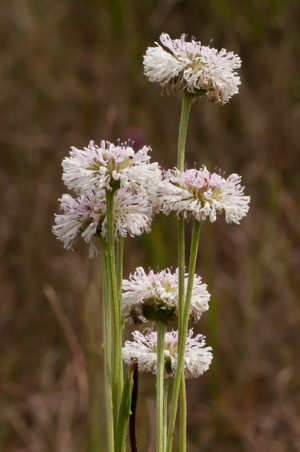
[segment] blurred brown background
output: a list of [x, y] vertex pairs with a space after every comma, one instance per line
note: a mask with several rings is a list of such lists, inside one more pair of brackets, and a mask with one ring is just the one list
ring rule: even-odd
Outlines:
[[[0, 4], [0, 142], [1, 146], [0, 183], [1, 191], [0, 260], [0, 452], [97, 452], [105, 449], [105, 421], [102, 374], [101, 260], [89, 261], [87, 244], [78, 241], [74, 252], [67, 252], [51, 232], [59, 197], [66, 191], [61, 180], [61, 162], [73, 144], [80, 149], [90, 141], [135, 139], [137, 147], [147, 144], [153, 148], [152, 157], [166, 169], [175, 165], [181, 95], [160, 96], [160, 88], [148, 82], [143, 73], [142, 58], [147, 46], [153, 46], [163, 31], [175, 39], [185, 32], [206, 44], [213, 38], [213, 47], [235, 51], [243, 59], [240, 92], [225, 107], [198, 100], [193, 104], [187, 138], [187, 160], [190, 165], [220, 167], [228, 174], [235, 172], [241, 175], [246, 194], [252, 197], [249, 214], [239, 225], [227, 225], [223, 217], [212, 225], [207, 223], [203, 226], [197, 271], [208, 285], [212, 298], [209, 310], [194, 330], [206, 334], [208, 344], [214, 347], [214, 359], [211, 368], [203, 377], [188, 382], [188, 450], [208, 452], [300, 452], [300, 378], [299, 374], [300, 322], [299, 290], [300, 252], [299, 172], [300, 112], [300, 2], [296, 0], [211, 0], [204, 2], [188, 0], [106, 0], [3, 0]], [[124, 277], [139, 265], [165, 268], [176, 264], [176, 224], [171, 217], [156, 216], [151, 234], [126, 241]], [[154, 451], [154, 376], [141, 376], [138, 435], [140, 451]], [[130, 339], [128, 325], [124, 337]]]

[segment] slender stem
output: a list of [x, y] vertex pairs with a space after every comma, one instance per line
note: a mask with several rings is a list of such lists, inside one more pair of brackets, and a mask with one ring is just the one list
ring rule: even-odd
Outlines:
[[179, 292], [178, 297], [178, 327], [179, 335], [181, 334], [182, 330], [183, 323], [182, 323], [184, 311], [184, 302], [185, 304], [184, 295], [184, 289], [185, 267], [185, 219], [179, 219], [178, 222], [178, 270], [179, 274], [178, 279]]
[[114, 198], [115, 190], [106, 190], [107, 216], [107, 242], [108, 250], [109, 270], [110, 278], [111, 296], [113, 311], [113, 331], [114, 343], [113, 366], [113, 395], [114, 417], [114, 421], [115, 431], [117, 428], [118, 416], [121, 399], [123, 382], [122, 355], [122, 335], [121, 312], [119, 308], [116, 277], [115, 264], [114, 237], [114, 221], [113, 216]]
[[108, 445], [108, 452], [114, 452], [114, 426], [113, 409], [112, 386], [111, 352], [111, 308], [110, 285], [110, 281], [108, 265], [108, 251], [105, 239], [101, 239], [102, 249], [102, 262], [103, 284], [104, 312], [104, 328], [105, 332], [104, 355], [104, 365], [106, 397], [107, 421]]
[[[178, 219], [178, 255], [179, 275], [179, 279], [178, 283], [179, 287], [178, 308], [178, 340], [180, 343], [182, 336], [185, 337], [186, 333], [184, 329], [183, 321], [184, 317], [184, 308], [185, 304], [184, 295], [185, 264], [185, 219]], [[180, 399], [180, 440], [179, 444], [185, 449], [186, 439], [183, 433], [184, 431], [186, 434], [186, 426], [183, 430], [182, 425], [186, 423], [186, 405], [185, 388], [184, 391], [181, 390], [179, 395]], [[180, 384], [185, 386], [184, 375]]]
[[[118, 302], [120, 317], [120, 328], [121, 348], [122, 346], [122, 331], [124, 328], [124, 320], [122, 316], [122, 290], [123, 268], [123, 259], [124, 243], [124, 239], [121, 235], [116, 243], [116, 271], [117, 293]], [[120, 366], [120, 390], [122, 395], [123, 389], [123, 373], [122, 360]], [[124, 442], [122, 450], [124, 452], [126, 448], [126, 443]], [[121, 411], [121, 406], [120, 409]], [[119, 431], [119, 426], [118, 429]], [[118, 431], [117, 434], [118, 436]]]
[[186, 435], [187, 415], [187, 410], [186, 393], [186, 389], [184, 373], [184, 369], [183, 368], [180, 386], [180, 425], [179, 436], [180, 452], [186, 452]]
[[[178, 328], [180, 337], [182, 331], [182, 324], [184, 305], [184, 283], [185, 261], [185, 219], [178, 219], [178, 255], [179, 277], [179, 303], [178, 312], [179, 324]], [[178, 144], [178, 149], [177, 166], [180, 171], [184, 171], [185, 146], [187, 131], [188, 122], [191, 104], [193, 98], [192, 94], [185, 91], [183, 97], [180, 121], [179, 129]]]
[[[184, 285], [185, 263], [185, 219], [178, 219], [178, 266], [179, 270], [178, 281], [179, 290], [178, 311], [178, 339], [180, 343], [183, 336], [184, 340], [186, 333], [183, 328], [184, 308]], [[179, 129], [177, 166], [180, 171], [184, 171], [185, 149], [188, 122], [191, 104], [193, 95], [185, 91], [183, 98]], [[175, 425], [176, 413], [178, 400], [179, 388], [174, 384], [172, 401], [173, 413], [170, 419], [169, 434], [170, 436], [170, 428], [174, 422], [173, 430]], [[186, 401], [180, 395], [180, 409], [182, 422], [186, 422], [186, 412], [183, 407], [186, 405]], [[173, 431], [172, 432], [168, 444], [170, 443], [169, 447], [171, 447], [173, 435]]]
[[182, 373], [187, 330], [189, 315], [189, 311], [193, 286], [194, 277], [196, 262], [201, 224], [194, 217], [190, 256], [189, 267], [188, 284], [186, 296], [183, 320], [179, 325], [182, 325], [182, 330], [184, 334], [179, 335], [178, 342], [178, 359], [173, 391], [171, 410], [168, 433], [167, 446], [167, 452], [171, 452], [173, 436], [175, 426], [176, 414], [178, 402], [178, 398]]
[[164, 440], [163, 451], [165, 452], [166, 448], [167, 438], [167, 423], [168, 405], [168, 395], [169, 381], [166, 377], [164, 380]]
[[193, 98], [192, 94], [185, 91], [183, 99], [182, 106], [180, 121], [179, 129], [178, 146], [178, 152], [177, 165], [178, 169], [182, 172], [184, 169], [185, 150], [185, 146], [187, 130], [189, 116], [191, 104]]
[[117, 290], [118, 296], [120, 313], [122, 308], [121, 302], [122, 304], [122, 288], [123, 268], [123, 256], [124, 242], [124, 238], [120, 235], [118, 242], [117, 240], [116, 252], [117, 256], [116, 257], [116, 263], [117, 283]]
[[[201, 222], [200, 222], [194, 218], [193, 221], [193, 227], [191, 244], [189, 264], [188, 281], [185, 305], [183, 324], [184, 331], [188, 332], [187, 331], [189, 315], [189, 312], [192, 294], [196, 264], [198, 249], [200, 233], [201, 226]], [[184, 355], [185, 343], [185, 337], [182, 343], [183, 347], [183, 353]], [[182, 365], [183, 363], [183, 355], [182, 357]]]
[[164, 345], [165, 323], [162, 321], [157, 321], [157, 365], [156, 388], [156, 401], [157, 413], [156, 417], [157, 419], [156, 442], [157, 446], [156, 448], [156, 452], [164, 452]]
[[127, 429], [128, 429], [128, 424], [131, 413], [131, 405], [134, 382], [133, 373], [134, 375], [134, 368], [129, 366], [127, 373], [125, 377], [125, 381], [120, 408], [118, 423], [118, 426], [116, 434], [116, 452], [122, 452], [125, 446]]

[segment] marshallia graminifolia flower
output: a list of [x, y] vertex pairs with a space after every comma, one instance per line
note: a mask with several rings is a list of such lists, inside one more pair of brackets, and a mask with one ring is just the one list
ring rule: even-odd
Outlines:
[[177, 169], [169, 170], [165, 173], [165, 179], [160, 190], [160, 198], [161, 210], [168, 215], [171, 211], [176, 212], [176, 215], [185, 218], [193, 216], [199, 221], [203, 221], [208, 217], [211, 222], [215, 222], [217, 214], [225, 212], [225, 218], [227, 223], [238, 223], [247, 214], [249, 207], [250, 197], [243, 194], [244, 187], [240, 186], [241, 177], [236, 174], [232, 174], [226, 179], [218, 172], [210, 173], [204, 165], [200, 170], [192, 169], [181, 172]]
[[[157, 371], [157, 332], [146, 328], [143, 335], [139, 330], [132, 333], [134, 340], [133, 342], [129, 341], [125, 342], [125, 345], [122, 350], [122, 356], [125, 363], [131, 365], [131, 359], [136, 358], [138, 362], [138, 369], [142, 372], [151, 372], [155, 374]], [[205, 347], [205, 338], [201, 334], [197, 335], [193, 338], [193, 329], [190, 329], [187, 335], [184, 359], [184, 370], [185, 378], [196, 378], [205, 372], [209, 368], [212, 358], [211, 347]], [[169, 378], [174, 376], [177, 367], [178, 347], [178, 331], [165, 332], [164, 345], [164, 361], [165, 365], [164, 374], [164, 378]]]
[[224, 104], [234, 95], [238, 93], [238, 87], [240, 84], [240, 78], [235, 71], [241, 66], [241, 58], [232, 52], [228, 52], [224, 49], [219, 51], [209, 46], [204, 46], [193, 38], [188, 42], [184, 33], [180, 39], [171, 40], [168, 34], [164, 33], [160, 36], [160, 41], [164, 48], [156, 42], [157, 46], [148, 48], [144, 57], [144, 72], [151, 82], [156, 82], [165, 89], [169, 86], [174, 90], [186, 90], [197, 95], [205, 95], [211, 101]]
[[92, 140], [87, 147], [82, 150], [72, 147], [70, 153], [70, 157], [66, 157], [62, 162], [63, 170], [63, 174], [62, 179], [67, 187], [81, 193], [87, 190], [105, 188], [108, 190], [130, 187], [131, 191], [139, 192], [140, 190], [147, 191], [150, 198], [155, 190], [157, 185], [162, 178], [161, 171], [157, 162], [150, 164], [150, 157], [148, 154], [150, 147], [145, 146], [137, 152], [134, 151], [130, 142], [123, 144], [119, 143], [115, 146], [114, 144], [102, 140], [99, 148]]
[[[73, 249], [73, 245], [78, 235], [81, 235], [84, 240], [90, 244], [90, 257], [96, 256], [98, 252], [98, 248], [93, 237], [102, 234], [105, 238], [107, 231], [106, 202], [105, 189], [87, 191], [80, 195], [75, 199], [68, 194], [64, 194], [61, 199], [61, 209], [65, 213], [55, 215], [55, 226], [51, 229], [57, 238], [64, 242], [64, 248], [69, 249]], [[147, 193], [142, 191], [136, 194], [131, 193], [130, 189], [121, 189], [116, 191], [114, 198], [114, 209], [113, 213], [114, 227], [114, 232], [116, 240], [120, 236], [124, 237], [128, 235], [133, 236], [142, 234], [144, 231], [149, 232], [152, 219], [152, 206], [149, 201]]]
[[[178, 300], [179, 296], [178, 289], [178, 269], [173, 273], [169, 268], [156, 273], [149, 269], [148, 275], [142, 267], [138, 267], [134, 273], [130, 275], [129, 280], [124, 279], [123, 284], [122, 307], [125, 313], [125, 319], [133, 322], [137, 324], [142, 322], [160, 320], [168, 321], [173, 320], [178, 317]], [[210, 297], [206, 284], [203, 284], [199, 276], [194, 275], [193, 287], [189, 315], [191, 320], [198, 321], [204, 311], [208, 310], [208, 304]], [[188, 279], [188, 274], [185, 274], [185, 278], [184, 285], [186, 294]]]

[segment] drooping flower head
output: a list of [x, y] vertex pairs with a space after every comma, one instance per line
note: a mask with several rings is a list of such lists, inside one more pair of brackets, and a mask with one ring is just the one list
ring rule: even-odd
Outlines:
[[163, 33], [160, 37], [160, 41], [167, 50], [163, 49], [157, 42], [157, 47], [149, 47], [144, 58], [144, 72], [151, 82], [156, 82], [166, 89], [169, 84], [173, 90], [185, 90], [200, 95], [206, 95], [209, 100], [223, 104], [227, 102], [234, 94], [238, 93], [238, 87], [240, 84], [240, 79], [235, 71], [241, 66], [241, 59], [232, 52], [227, 52], [224, 48], [219, 52], [215, 49], [208, 46], [203, 46], [193, 38], [190, 43], [186, 39], [186, 35], [182, 35], [181, 39], [171, 40], [168, 34]]
[[[157, 370], [157, 332], [147, 329], [143, 334], [138, 331], [132, 333], [135, 342], [126, 341], [122, 351], [122, 355], [124, 362], [130, 365], [132, 357], [138, 359], [138, 369], [143, 372], [149, 371], [156, 374]], [[212, 359], [211, 347], [205, 347], [205, 338], [201, 335], [197, 335], [192, 339], [193, 329], [190, 329], [187, 335], [184, 359], [184, 370], [185, 378], [195, 378], [199, 376], [208, 369]], [[178, 331], [165, 332], [164, 347], [164, 377], [169, 378], [174, 376], [177, 367], [178, 349]]]
[[[138, 323], [155, 320], [161, 320], [168, 321], [178, 317], [178, 300], [179, 296], [178, 289], [178, 269], [173, 273], [169, 269], [156, 273], [150, 270], [147, 275], [142, 267], [138, 267], [134, 273], [130, 275], [129, 280], [123, 280], [123, 287], [122, 306], [125, 313], [125, 319]], [[210, 294], [208, 293], [206, 284], [202, 284], [200, 276], [194, 275], [193, 287], [190, 308], [190, 319], [198, 321], [204, 311], [208, 310], [208, 302], [210, 298]], [[187, 289], [188, 274], [185, 274], [185, 294]]]
[[[90, 243], [90, 257], [96, 256], [98, 252], [94, 237], [101, 234], [105, 237], [107, 232], [106, 201], [105, 189], [86, 191], [75, 199], [67, 194], [63, 195], [61, 200], [61, 208], [64, 212], [64, 214], [55, 215], [55, 219], [56, 225], [51, 228], [56, 237], [64, 242], [64, 248], [69, 249], [73, 249], [73, 245], [76, 238], [79, 234], [88, 243]], [[152, 207], [149, 201], [147, 193], [141, 192], [134, 194], [128, 189], [121, 189], [116, 191], [114, 198], [114, 207], [113, 216], [115, 237], [128, 235], [133, 236], [142, 234], [144, 231], [149, 232], [152, 219]]]
[[125, 188], [130, 186], [132, 191], [138, 191], [142, 190], [147, 191], [151, 196], [151, 191], [155, 190], [157, 184], [161, 179], [161, 172], [157, 163], [150, 163], [149, 147], [145, 146], [137, 152], [134, 152], [130, 142], [116, 145], [102, 140], [99, 148], [92, 140], [87, 147], [82, 150], [72, 147], [70, 153], [70, 157], [65, 158], [62, 163], [63, 169], [63, 174], [62, 178], [67, 187], [81, 193], [87, 190], [105, 188], [108, 190], [115, 188]]
[[216, 221], [216, 215], [224, 211], [226, 222], [230, 223], [233, 222], [239, 224], [240, 219], [246, 215], [249, 209], [250, 197], [243, 194], [244, 187], [240, 186], [241, 177], [236, 174], [232, 174], [226, 179], [219, 173], [214, 172], [210, 173], [204, 165], [200, 170], [192, 169], [181, 172], [177, 169], [166, 171], [165, 176], [164, 187], [161, 191], [161, 209], [167, 215], [173, 211], [179, 216], [186, 218], [193, 215], [198, 221], [204, 221], [208, 216], [211, 222]]

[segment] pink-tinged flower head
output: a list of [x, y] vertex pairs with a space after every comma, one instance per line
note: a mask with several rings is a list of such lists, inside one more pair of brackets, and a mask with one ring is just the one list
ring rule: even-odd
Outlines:
[[[138, 267], [134, 273], [130, 275], [129, 280], [123, 280], [123, 284], [122, 307], [125, 313], [125, 319], [136, 323], [158, 320], [168, 321], [178, 317], [178, 301], [179, 297], [178, 288], [178, 269], [173, 273], [168, 269], [155, 273], [151, 269], [147, 274], [142, 267]], [[208, 293], [206, 284], [203, 284], [199, 276], [194, 275], [194, 279], [192, 293], [190, 308], [190, 320], [198, 321], [204, 311], [208, 310], [208, 302], [210, 298], [210, 294]], [[185, 274], [185, 294], [187, 290], [188, 274]]]
[[[73, 245], [78, 235], [81, 235], [84, 240], [90, 244], [90, 257], [97, 256], [98, 250], [93, 237], [102, 235], [105, 237], [107, 232], [106, 199], [105, 189], [96, 191], [92, 190], [82, 194], [75, 199], [67, 194], [63, 194], [61, 201], [61, 209], [65, 213], [54, 216], [56, 225], [51, 229], [57, 238], [64, 242], [64, 248], [73, 250]], [[133, 236], [142, 234], [144, 231], [149, 232], [152, 219], [152, 207], [149, 202], [148, 195], [144, 192], [140, 192], [136, 194], [131, 193], [129, 189], [120, 189], [115, 193], [113, 218], [114, 222], [114, 231], [115, 237], [128, 235]]]
[[204, 165], [200, 170], [192, 169], [181, 172], [177, 169], [166, 171], [163, 187], [160, 191], [161, 197], [161, 210], [167, 215], [173, 211], [179, 216], [186, 218], [193, 215], [198, 221], [204, 221], [208, 216], [211, 222], [216, 221], [216, 215], [224, 211], [226, 222], [230, 223], [233, 222], [239, 224], [240, 219], [246, 215], [249, 209], [250, 197], [243, 194], [244, 187], [240, 186], [241, 177], [236, 174], [232, 174], [226, 179], [219, 173], [210, 173]]
[[[156, 374], [157, 370], [157, 332], [147, 329], [143, 334], [138, 331], [132, 333], [135, 342], [126, 341], [122, 351], [122, 355], [124, 362], [130, 365], [132, 357], [138, 359], [138, 369], [143, 372], [151, 372]], [[192, 328], [187, 335], [184, 359], [184, 370], [185, 378], [196, 378], [202, 374], [208, 369], [212, 359], [211, 347], [205, 347], [205, 338], [201, 335], [197, 335], [192, 339], [193, 332]], [[165, 332], [164, 347], [164, 363], [165, 361], [164, 378], [174, 377], [177, 366], [178, 352], [178, 331]]]
[[142, 190], [147, 191], [150, 197], [155, 190], [157, 184], [162, 178], [158, 163], [150, 163], [149, 147], [145, 146], [136, 153], [128, 143], [115, 145], [111, 143], [102, 140], [99, 148], [92, 140], [87, 147], [82, 150], [72, 147], [70, 153], [70, 157], [65, 158], [62, 163], [63, 169], [63, 174], [62, 178], [67, 187], [81, 193], [87, 190], [105, 188], [109, 190], [113, 188], [125, 188], [130, 186], [131, 190], [137, 192]]
[[209, 100], [223, 104], [227, 102], [234, 94], [238, 93], [238, 87], [240, 84], [240, 79], [235, 71], [241, 66], [241, 59], [232, 52], [227, 52], [224, 48], [220, 52], [215, 49], [208, 46], [203, 46], [192, 38], [191, 42], [186, 41], [186, 36], [182, 35], [181, 39], [171, 40], [168, 34], [163, 33], [160, 38], [160, 42], [168, 49], [164, 50], [158, 43], [156, 47], [149, 47], [144, 58], [144, 72], [150, 81], [158, 83], [165, 89], [170, 84], [173, 90], [185, 90], [200, 95], [206, 95]]

